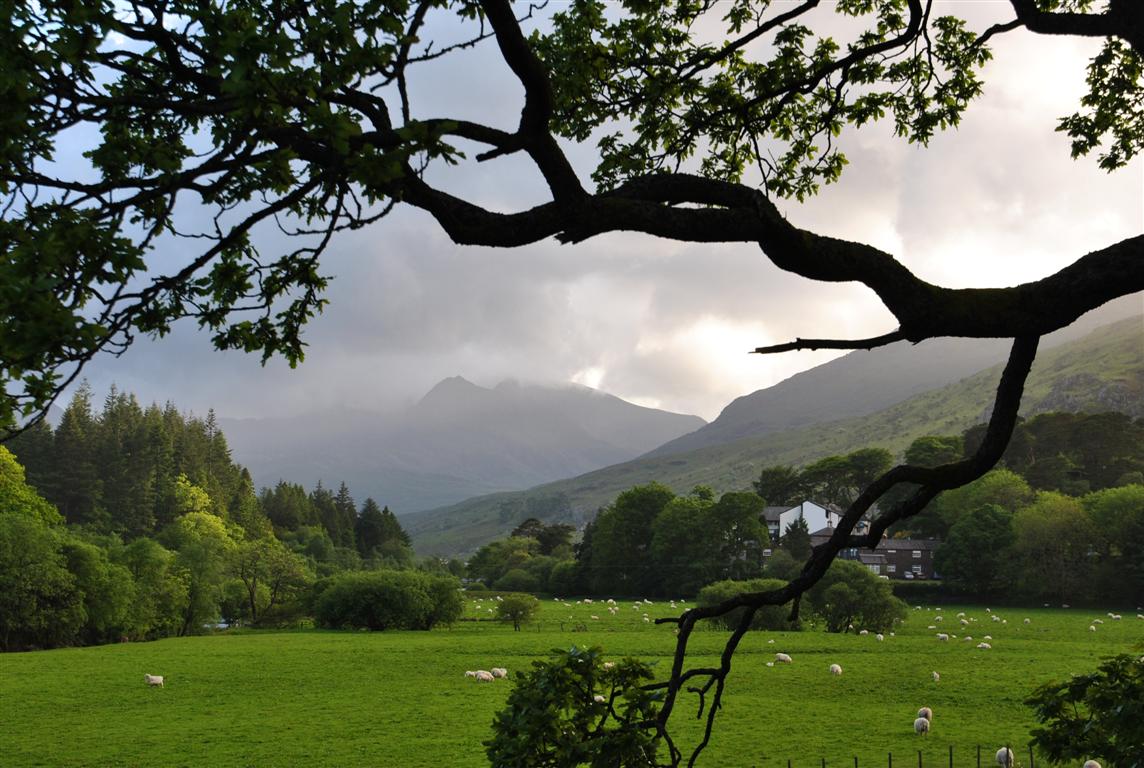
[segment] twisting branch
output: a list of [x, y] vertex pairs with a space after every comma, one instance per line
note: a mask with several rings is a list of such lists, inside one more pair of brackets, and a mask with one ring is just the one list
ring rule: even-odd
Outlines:
[[791, 342], [755, 348], [752, 353], [765, 354], [770, 354], [793, 351], [828, 349], [868, 350], [887, 345], [905, 339], [903, 333], [899, 330], [879, 336], [858, 340], [816, 339], [797, 339]]
[[[999, 461], [1014, 429], [1025, 382], [1036, 355], [1039, 337], [1023, 337], [1015, 339], [995, 395], [993, 412], [984, 439], [972, 457], [962, 461], [931, 468], [904, 465], [893, 468], [872, 482], [847, 508], [829, 540], [815, 547], [799, 576], [778, 589], [759, 593], [744, 593], [715, 605], [692, 608], [678, 617], [657, 619], [656, 623], [678, 623], [678, 633], [670, 677], [667, 681], [650, 687], [666, 691], [656, 728], [669, 748], [673, 765], [679, 765], [683, 755], [668, 734], [668, 724], [684, 682], [697, 674], [706, 675], [708, 680], [701, 690], [705, 693], [714, 686], [714, 693], [707, 708], [704, 737], [690, 754], [687, 764], [692, 766], [708, 743], [735, 649], [749, 628], [754, 612], [763, 606], [792, 604], [791, 620], [797, 618], [799, 599], [820, 580], [843, 549], [855, 547], [877, 548], [887, 527], [893, 523], [916, 515], [941, 491], [958, 487], [982, 476]], [[719, 669], [686, 670], [687, 645], [697, 621], [723, 616], [737, 609], [746, 609], [737, 627], [725, 644]], [[880, 514], [871, 522], [869, 532], [863, 535], [853, 535], [854, 528], [879, 499], [894, 486], [903, 482], [920, 484], [919, 488], [905, 501]], [[700, 697], [701, 712], [706, 700]]]

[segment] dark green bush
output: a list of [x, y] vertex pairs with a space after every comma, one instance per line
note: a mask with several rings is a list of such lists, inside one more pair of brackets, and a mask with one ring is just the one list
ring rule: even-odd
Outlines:
[[318, 625], [331, 628], [364, 628], [372, 630], [399, 629], [430, 630], [435, 624], [455, 621], [460, 615], [462, 605], [458, 581], [452, 577], [434, 576], [415, 571], [379, 570], [338, 574], [315, 585], [314, 614]]
[[[699, 606], [708, 606], [717, 604], [742, 593], [771, 591], [782, 587], [787, 583], [780, 579], [759, 578], [745, 581], [726, 580], [714, 583], [705, 587], [699, 592], [696, 601]], [[752, 620], [751, 628], [758, 630], [781, 630], [798, 629], [788, 619], [790, 608], [789, 604], [776, 606], [765, 606], [757, 610]], [[709, 620], [714, 624], [725, 629], [733, 629], [737, 628], [745, 609], [739, 608], [723, 616]]]
[[495, 582], [494, 587], [497, 591], [512, 592], [537, 592], [541, 585], [539, 579], [532, 574], [522, 569], [511, 569]]
[[836, 560], [823, 577], [805, 596], [804, 603], [817, 615], [825, 621], [828, 632], [843, 632], [852, 627], [856, 630], [884, 631], [890, 629], [896, 621], [903, 619], [907, 613], [907, 605], [894, 596], [890, 582], [875, 575], [866, 567], [855, 561]]

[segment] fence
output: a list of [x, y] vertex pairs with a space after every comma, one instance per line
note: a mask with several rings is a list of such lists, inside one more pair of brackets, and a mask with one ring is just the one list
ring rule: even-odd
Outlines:
[[[963, 768], [967, 765], [974, 765], [978, 768], [1002, 768], [995, 757], [1002, 748], [986, 749], [984, 757], [981, 745], [970, 751], [968, 763], [960, 754], [955, 757], [955, 748], [951, 745], [948, 749], [948, 754], [935, 759], [933, 755], [925, 756], [922, 749], [916, 751], [916, 768], [945, 768]], [[818, 762], [786, 760], [786, 768], [849, 768], [849, 761], [833, 761], [828, 763], [827, 758], [821, 757]], [[1002, 747], [1009, 749], [1012, 756], [1012, 765], [1004, 768], [1036, 768], [1034, 752], [1031, 745], [1028, 750], [1028, 763], [1024, 766], [1020, 761], [1021, 755], [1009, 745]], [[897, 768], [912, 768], [914, 763], [914, 755], [911, 751], [909, 757], [902, 759], [900, 752]], [[888, 752], [885, 759], [885, 768], [895, 768], [895, 757], [892, 752]], [[861, 762], [861, 766], [869, 768], [880, 768], [882, 760]], [[853, 756], [853, 768], [860, 768], [859, 756]]]

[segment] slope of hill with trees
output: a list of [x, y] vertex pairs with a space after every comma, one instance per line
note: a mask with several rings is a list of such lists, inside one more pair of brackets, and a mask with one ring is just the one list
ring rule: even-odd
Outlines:
[[[682, 493], [697, 485], [710, 485], [718, 492], [749, 488], [761, 467], [778, 464], [802, 465], [830, 455], [842, 455], [866, 446], [879, 446], [900, 454], [918, 437], [934, 434], [956, 434], [982, 421], [988, 415], [1000, 369], [996, 366], [960, 381], [916, 396], [874, 414], [799, 430], [783, 432], [666, 456], [652, 455], [577, 477], [545, 485], [520, 493], [493, 495], [402, 518], [419, 552], [446, 554], [462, 552], [504, 534], [526, 516], [583, 524], [622, 490], [639, 483], [660, 482]], [[1082, 338], [1044, 352], [1033, 366], [1021, 412], [1034, 415], [1055, 403], [1070, 409], [1097, 411], [1124, 409], [1134, 416], [1144, 416], [1144, 327], [1139, 316], [1096, 329]], [[1061, 391], [1072, 391], [1067, 401], [1061, 401]]]

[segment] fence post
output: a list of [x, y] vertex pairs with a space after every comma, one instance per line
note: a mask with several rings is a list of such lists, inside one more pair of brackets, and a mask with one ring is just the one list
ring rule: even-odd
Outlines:
[[953, 751], [953, 747], [952, 743], [949, 747], [949, 768], [954, 768]]
[[854, 768], [858, 768], [858, 758], [855, 754], [854, 759]]
[[977, 745], [977, 768], [981, 768], [981, 749], [980, 745]]
[[892, 757], [892, 752], [888, 753], [888, 768], [893, 768]]
[[923, 768], [923, 764], [922, 751], [918, 749], [918, 768]]
[[1030, 744], [1029, 748], [1030, 764], [1030, 768], [1035, 768], [1034, 753], [1032, 744]]
[[824, 756], [823, 758], [822, 756], [821, 761], [822, 768], [826, 768], [826, 761]]
[[788, 757], [787, 766], [787, 768], [791, 768], [791, 761]]

